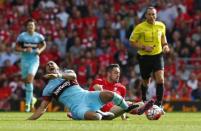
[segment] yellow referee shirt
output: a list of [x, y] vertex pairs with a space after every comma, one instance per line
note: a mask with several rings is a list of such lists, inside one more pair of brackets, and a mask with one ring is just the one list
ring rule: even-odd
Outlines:
[[154, 47], [153, 51], [149, 52], [146, 52], [142, 50], [138, 50], [138, 54], [143, 55], [154, 55], [158, 54], [162, 52], [162, 46], [161, 39], [163, 34], [165, 36], [166, 29], [164, 24], [161, 22], [157, 21], [153, 24], [150, 24], [146, 22], [148, 21], [144, 21], [136, 26], [133, 31], [130, 37], [130, 41], [135, 42], [136, 42], [143, 45], [154, 46]]

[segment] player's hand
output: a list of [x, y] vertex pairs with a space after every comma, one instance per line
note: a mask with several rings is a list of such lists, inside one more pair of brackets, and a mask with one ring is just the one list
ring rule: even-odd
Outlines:
[[166, 46], [163, 46], [163, 52], [165, 53], [169, 53], [170, 51], [170, 49], [168, 45], [164, 45]]
[[50, 73], [52, 74], [47, 74], [43, 76], [44, 78], [49, 79], [57, 78], [61, 78], [63, 76], [59, 73]]
[[93, 86], [94, 90], [99, 91], [103, 91], [103, 85], [96, 84]]

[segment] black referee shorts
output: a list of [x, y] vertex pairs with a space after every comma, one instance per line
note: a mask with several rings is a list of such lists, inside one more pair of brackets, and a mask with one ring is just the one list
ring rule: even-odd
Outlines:
[[149, 76], [150, 78], [152, 71], [153, 73], [159, 70], [163, 70], [164, 68], [164, 62], [163, 53], [159, 53], [161, 54], [153, 55], [144, 55], [142, 56], [138, 54], [137, 57], [139, 64], [140, 69], [141, 77], [146, 80], [149, 79]]

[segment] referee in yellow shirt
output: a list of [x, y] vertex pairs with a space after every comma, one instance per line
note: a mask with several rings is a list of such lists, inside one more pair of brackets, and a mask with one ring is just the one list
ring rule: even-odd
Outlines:
[[140, 69], [141, 76], [143, 80], [141, 87], [142, 93], [142, 100], [146, 102], [146, 94], [149, 82], [151, 77], [152, 72], [156, 81], [156, 97], [157, 99], [155, 104], [161, 107], [162, 107], [162, 103], [164, 86], [164, 62], [163, 53], [167, 53], [170, 51], [166, 38], [165, 31], [166, 33], [166, 28], [164, 24], [162, 22], [156, 21], [157, 13], [156, 9], [153, 7], [148, 7], [145, 15], [146, 19], [146, 20], [136, 26], [133, 31], [129, 39], [132, 46], [138, 49], [138, 58]]

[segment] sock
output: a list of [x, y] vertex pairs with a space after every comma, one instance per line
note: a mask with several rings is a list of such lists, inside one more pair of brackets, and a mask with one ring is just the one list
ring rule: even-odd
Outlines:
[[146, 95], [148, 87], [147, 87], [142, 84], [141, 85], [142, 96], [142, 100], [145, 101], [146, 101]]
[[26, 83], [25, 86], [26, 94], [25, 92], [26, 97], [25, 98], [26, 104], [30, 105], [32, 100], [33, 94], [33, 84], [31, 83]]
[[156, 88], [157, 86], [156, 91], [156, 96], [157, 100], [155, 104], [159, 106], [162, 105], [163, 94], [163, 90], [164, 90], [163, 84], [157, 84]]
[[115, 105], [119, 106], [123, 109], [125, 110], [128, 109], [128, 105], [124, 99], [119, 95], [116, 93], [114, 93], [114, 95], [112, 101]]

